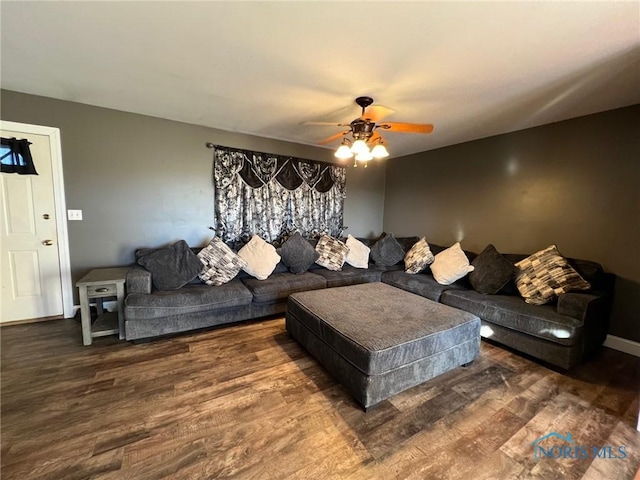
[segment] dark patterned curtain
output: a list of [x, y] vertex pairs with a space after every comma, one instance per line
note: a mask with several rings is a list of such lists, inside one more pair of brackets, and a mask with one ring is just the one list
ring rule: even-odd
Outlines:
[[346, 168], [334, 165], [265, 153], [215, 146], [213, 168], [215, 191], [215, 234], [224, 241], [233, 243], [248, 241], [254, 233], [268, 241], [276, 243], [291, 233], [297, 231], [305, 237], [314, 238], [324, 233], [339, 237], [343, 228], [343, 213], [346, 179]]

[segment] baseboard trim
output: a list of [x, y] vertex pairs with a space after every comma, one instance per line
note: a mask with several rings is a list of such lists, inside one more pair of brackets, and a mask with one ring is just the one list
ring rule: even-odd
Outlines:
[[17, 320], [7, 321], [0, 323], [0, 327], [6, 327], [10, 326], [30, 324], [62, 319], [65, 317], [62, 315], [55, 315], [57, 316], [43, 317], [29, 319]]
[[620, 337], [615, 336], [611, 335], [607, 335], [607, 337], [604, 343], [604, 346], [613, 349], [636, 356], [636, 357], [640, 357], [640, 343]]

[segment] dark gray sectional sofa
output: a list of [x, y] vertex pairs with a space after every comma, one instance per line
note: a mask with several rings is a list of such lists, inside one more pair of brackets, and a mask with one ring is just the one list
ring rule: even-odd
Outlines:
[[[606, 338], [615, 275], [604, 273], [599, 263], [569, 258], [572, 265], [594, 287], [589, 291], [565, 293], [556, 302], [545, 305], [532, 305], [525, 303], [512, 282], [495, 295], [484, 295], [473, 290], [466, 277], [450, 285], [442, 285], [436, 282], [429, 269], [417, 274], [405, 274], [402, 262], [390, 267], [377, 267], [372, 264], [369, 269], [358, 269], [345, 264], [342, 271], [334, 272], [314, 264], [306, 273], [293, 274], [281, 262], [267, 280], [258, 280], [243, 272], [226, 285], [212, 287], [196, 281], [174, 291], [159, 291], [153, 288], [151, 274], [138, 265], [131, 268], [127, 277], [127, 295], [125, 301], [125, 323], [126, 339], [136, 341], [277, 314], [285, 312], [287, 299], [291, 293], [372, 282], [382, 282], [440, 303], [472, 313], [481, 319], [483, 337], [567, 370], [598, 350]], [[408, 250], [418, 237], [409, 237], [397, 240]], [[515, 263], [528, 255], [507, 255], [507, 259]], [[434, 255], [445, 248], [435, 245], [430, 245]], [[476, 256], [473, 252], [465, 252], [471, 261]]]
[[[385, 272], [382, 277], [383, 282], [439, 302], [477, 315], [482, 321], [481, 335], [485, 338], [507, 346], [564, 369], [569, 369], [595, 353], [606, 339], [614, 285], [615, 275], [603, 272], [602, 266], [594, 262], [569, 258], [571, 264], [593, 287], [590, 291], [565, 293], [559, 296], [556, 302], [544, 305], [530, 305], [521, 298], [513, 281], [495, 295], [484, 295], [473, 290], [466, 278], [447, 286], [438, 284], [428, 270], [411, 276], [402, 270]], [[523, 254], [505, 254], [506, 258], [515, 263], [527, 257]], [[436, 254], [445, 247], [431, 245], [432, 250]], [[473, 252], [465, 252], [471, 261], [476, 256]]]
[[292, 273], [281, 261], [267, 280], [258, 280], [242, 271], [232, 282], [219, 286], [209, 286], [197, 280], [175, 291], [159, 291], [153, 287], [151, 273], [139, 266], [132, 266], [127, 275], [127, 295], [125, 299], [125, 325], [126, 339], [135, 341], [169, 334], [178, 333], [277, 314], [285, 313], [288, 296], [293, 293], [312, 290], [380, 281], [383, 272], [374, 266], [370, 269], [358, 269], [345, 264], [341, 272], [330, 271], [314, 264], [308, 272], [297, 274]]

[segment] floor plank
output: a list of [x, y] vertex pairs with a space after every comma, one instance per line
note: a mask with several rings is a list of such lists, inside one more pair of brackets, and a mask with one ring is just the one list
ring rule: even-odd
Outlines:
[[[639, 403], [640, 359], [608, 349], [570, 373], [560, 372], [497, 345], [483, 342], [480, 358], [469, 367], [456, 369], [400, 394], [365, 413], [339, 384], [285, 332], [283, 318], [271, 318], [134, 345], [109, 337], [96, 339], [91, 347], [82, 347], [79, 323], [74, 320], [59, 320], [1, 328], [1, 405], [0, 474], [3, 479], [156, 479], [160, 478], [329, 479], [515, 478], [632, 479], [640, 468], [640, 433], [635, 430]], [[579, 445], [625, 447], [625, 458], [533, 458], [533, 440], [552, 431], [571, 435]]]

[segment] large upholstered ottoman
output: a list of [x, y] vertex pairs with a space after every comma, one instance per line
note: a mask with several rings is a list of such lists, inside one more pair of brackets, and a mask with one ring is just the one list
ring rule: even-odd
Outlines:
[[477, 316], [427, 299], [383, 283], [370, 283], [292, 294], [287, 301], [286, 326], [289, 333], [340, 382], [345, 386], [362, 406], [366, 409], [398, 393], [476, 359], [480, 349], [480, 321]]

